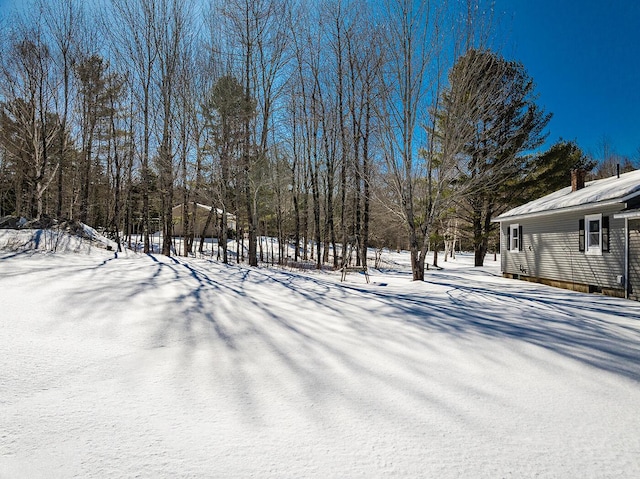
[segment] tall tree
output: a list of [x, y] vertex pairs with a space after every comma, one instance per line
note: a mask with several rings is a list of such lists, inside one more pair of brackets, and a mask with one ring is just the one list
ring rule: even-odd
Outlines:
[[175, 90], [180, 86], [179, 82], [181, 70], [180, 66], [185, 60], [185, 43], [189, 30], [190, 11], [191, 3], [180, 0], [157, 0], [156, 9], [157, 21], [154, 31], [155, 48], [158, 53], [157, 68], [155, 78], [156, 88], [158, 92], [159, 121], [161, 126], [157, 156], [160, 183], [162, 230], [163, 241], [162, 246], [162, 254], [169, 256], [171, 251], [173, 232], [173, 220], [172, 215], [174, 192], [175, 173], [173, 164], [177, 146], [176, 139], [181, 137], [177, 130], [176, 114], [177, 106], [177, 94]]
[[537, 147], [545, 140], [544, 129], [551, 118], [537, 105], [533, 81], [520, 63], [506, 60], [496, 53], [488, 50], [469, 49], [456, 63], [449, 76], [449, 87], [443, 94], [440, 113], [442, 119], [443, 149], [449, 157], [457, 158], [460, 175], [457, 179], [458, 188], [457, 193], [463, 200], [460, 204], [464, 209], [472, 227], [476, 266], [482, 266], [488, 247], [488, 239], [493, 227], [491, 219], [501, 206], [497, 199], [507, 194], [510, 180], [514, 179], [525, 166], [524, 153]]
[[140, 116], [141, 132], [139, 136], [142, 142], [141, 155], [141, 184], [142, 208], [141, 215], [143, 231], [143, 251], [148, 254], [151, 250], [150, 239], [150, 203], [149, 192], [151, 184], [150, 163], [152, 136], [152, 128], [153, 112], [152, 108], [153, 90], [153, 77], [158, 59], [157, 43], [155, 39], [155, 33], [158, 23], [155, 0], [146, 1], [142, 0], [110, 0], [113, 11], [108, 31], [112, 32], [115, 52], [123, 69], [129, 72]]
[[214, 145], [213, 149], [218, 161], [217, 167], [218, 173], [217, 179], [219, 195], [218, 200], [222, 210], [221, 227], [223, 255], [223, 262], [228, 263], [227, 240], [229, 206], [233, 201], [232, 186], [243, 167], [242, 158], [242, 149], [244, 140], [246, 117], [251, 118], [255, 116], [255, 102], [251, 99], [247, 101], [244, 88], [235, 77], [228, 75], [220, 78], [215, 84], [203, 106], [203, 112], [207, 122], [207, 126], [211, 131]]
[[392, 186], [397, 196], [397, 205], [403, 217], [408, 236], [413, 280], [423, 280], [426, 255], [425, 239], [429, 236], [429, 223], [424, 221], [420, 211], [416, 209], [416, 190], [420, 168], [416, 156], [417, 149], [416, 140], [419, 113], [426, 110], [425, 99], [429, 84], [435, 80], [428, 68], [438, 56], [442, 26], [439, 10], [429, 2], [415, 2], [411, 0], [385, 0], [385, 13], [388, 19], [384, 40], [388, 47], [386, 51], [386, 63], [381, 70], [383, 75], [385, 110], [380, 116], [385, 119], [384, 127], [384, 156], [387, 167], [391, 174]]
[[80, 203], [79, 220], [84, 223], [88, 222], [90, 206], [90, 186], [92, 182], [92, 168], [94, 160], [98, 124], [107, 114], [107, 70], [108, 66], [102, 57], [95, 54], [82, 59], [76, 64], [74, 69], [79, 83], [81, 122], [81, 130], [82, 134], [81, 143], [82, 159], [80, 167]]
[[71, 148], [69, 135], [66, 133], [72, 112], [74, 95], [73, 89], [74, 85], [73, 65], [77, 62], [80, 43], [85, 31], [84, 14], [81, 3], [76, 0], [38, 0], [37, 5], [43, 16], [43, 22], [50, 38], [55, 76], [54, 87], [54, 94], [55, 110], [59, 118], [60, 125], [56, 148], [60, 156], [56, 159], [57, 163], [56, 217], [62, 218], [65, 199], [64, 191], [66, 177], [71, 173], [72, 159], [68, 154]]
[[50, 152], [58, 130], [57, 118], [51, 114], [53, 99], [51, 76], [52, 64], [50, 49], [41, 29], [41, 25], [37, 24], [34, 29], [27, 27], [16, 29], [14, 37], [11, 41], [11, 49], [3, 60], [2, 71], [3, 96], [7, 99], [3, 104], [3, 113], [5, 126], [14, 125], [4, 134], [5, 146], [9, 147], [6, 151], [14, 157], [19, 165], [20, 183], [17, 187], [17, 213], [38, 218], [42, 216], [44, 209], [44, 195], [55, 176], [55, 165], [52, 169]]

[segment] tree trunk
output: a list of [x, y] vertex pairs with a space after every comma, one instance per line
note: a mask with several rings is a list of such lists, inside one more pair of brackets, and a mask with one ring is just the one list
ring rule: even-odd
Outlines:
[[486, 253], [485, 241], [483, 239], [483, 228], [481, 211], [477, 209], [474, 209], [472, 221], [474, 245], [474, 266], [478, 267], [483, 265], [484, 257]]
[[143, 251], [145, 255], [151, 253], [150, 236], [150, 210], [149, 185], [150, 181], [149, 176], [150, 131], [150, 95], [148, 82], [150, 82], [149, 78], [143, 89], [144, 98], [143, 102], [144, 130], [142, 165], [142, 196], [143, 200], [142, 213], [143, 235]]
[[365, 112], [365, 133], [363, 136], [363, 158], [362, 171], [364, 192], [363, 197], [364, 202], [363, 209], [363, 218], [361, 239], [362, 257], [362, 263], [365, 268], [367, 267], [367, 255], [369, 243], [370, 208], [370, 182], [369, 149], [369, 138], [371, 114], [370, 109], [369, 85], [367, 85], [367, 100]]
[[85, 147], [81, 179], [82, 178], [80, 194], [80, 216], [79, 218], [81, 222], [86, 224], [88, 221], [89, 205], [90, 181], [91, 171], [92, 151], [93, 135], [87, 132], [88, 136]]
[[415, 281], [424, 281], [424, 260], [417, 246], [413, 245], [410, 248], [411, 261], [412, 273], [412, 279]]
[[121, 224], [121, 183], [122, 167], [118, 150], [117, 139], [117, 131], [115, 123], [115, 119], [116, 111], [114, 99], [111, 97], [110, 121], [111, 129], [111, 134], [113, 135], [114, 147], [114, 165], [115, 169], [114, 182], [114, 214], [112, 222], [112, 227], [116, 240], [118, 253], [122, 250], [119, 231]]

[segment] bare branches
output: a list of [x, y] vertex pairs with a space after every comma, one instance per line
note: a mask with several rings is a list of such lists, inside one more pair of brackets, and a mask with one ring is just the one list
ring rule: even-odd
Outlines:
[[[0, 134], [3, 167], [22, 172], [2, 189], [0, 198], [20, 197], [1, 208], [16, 211], [36, 205], [40, 195], [44, 208], [114, 228], [141, 229], [145, 252], [152, 252], [149, 237], [157, 225], [164, 237], [163, 252], [170, 255], [175, 203], [182, 203], [182, 230], [189, 236], [182, 254], [190, 253], [195, 232], [189, 213], [200, 200], [236, 215], [239, 242], [247, 234], [249, 264], [258, 265], [257, 239], [269, 230], [296, 243], [294, 256], [340, 267], [346, 249], [357, 251], [356, 262], [366, 266], [369, 241], [402, 242], [389, 229], [401, 229], [412, 252], [413, 278], [423, 278], [426, 252], [452, 208], [488, 184], [506, 184], [517, 152], [534, 144], [541, 127], [534, 104], [522, 115], [515, 98], [528, 96], [533, 84], [515, 85], [519, 67], [482, 55], [491, 32], [492, 10], [481, 8], [481, 0], [422, 1], [404, 0], [321, 0], [313, 3], [294, 0], [213, 0], [206, 2], [171, 0], [110, 0], [90, 8], [78, 0], [37, 0], [41, 8], [23, 22], [24, 28], [1, 33], [12, 41], [2, 42], [0, 98], [4, 114]], [[247, 105], [246, 112], [223, 113], [234, 105]], [[458, 58], [473, 50], [459, 63], [448, 78], [444, 75]], [[117, 96], [109, 81], [125, 82]], [[125, 200], [127, 215], [112, 212]], [[505, 108], [505, 120], [492, 116], [497, 109]], [[58, 185], [56, 199], [46, 186]], [[528, 128], [531, 135], [516, 134], [520, 128]]]

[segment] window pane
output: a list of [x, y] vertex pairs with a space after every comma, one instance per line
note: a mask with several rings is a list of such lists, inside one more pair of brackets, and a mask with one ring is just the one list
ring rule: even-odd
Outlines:
[[600, 220], [589, 220], [588, 225], [589, 234], [588, 239], [588, 248], [598, 248], [600, 245]]

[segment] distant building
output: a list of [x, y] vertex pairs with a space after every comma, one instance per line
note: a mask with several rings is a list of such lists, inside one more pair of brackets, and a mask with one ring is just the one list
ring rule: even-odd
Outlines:
[[572, 185], [504, 213], [492, 221], [500, 223], [501, 253], [501, 268], [504, 276], [547, 284], [585, 292], [598, 292], [640, 300], [640, 170], [586, 183], [584, 179], [584, 171], [577, 170], [572, 173]]
[[[202, 234], [208, 218], [211, 214], [211, 220], [204, 235], [207, 237], [220, 237], [219, 232], [220, 222], [223, 211], [217, 208], [215, 210], [210, 206], [196, 203], [195, 208], [193, 203], [187, 204], [187, 213], [189, 220], [195, 219], [195, 236], [198, 237]], [[183, 205], [180, 204], [173, 207], [172, 211], [173, 221], [173, 232], [174, 236], [184, 236]], [[236, 231], [236, 216], [227, 212], [227, 226], [229, 230]]]

